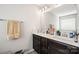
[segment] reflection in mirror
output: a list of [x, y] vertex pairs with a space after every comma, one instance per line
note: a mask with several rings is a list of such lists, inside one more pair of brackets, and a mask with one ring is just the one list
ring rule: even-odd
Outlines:
[[55, 30], [53, 31], [55, 31], [55, 35], [59, 34], [57, 35], [61, 34], [62, 37], [73, 38], [71, 39], [76, 39], [77, 25], [77, 21], [76, 23], [77, 19], [77, 11], [76, 4], [64, 4], [60, 6], [51, 10], [51, 11], [46, 13], [46, 19], [48, 19], [47, 23], [48, 21], [48, 26], [49, 24], [53, 25]]
[[[62, 36], [64, 36], [65, 32], [67, 34], [66, 37], [67, 37], [69, 33], [69, 38], [75, 38], [76, 28], [76, 14], [70, 14], [68, 15], [67, 15], [59, 17], [59, 19], [60, 31], [62, 32]], [[71, 35], [71, 33], [72, 33], [72, 34]]]
[[[69, 8], [74, 7], [72, 9], [68, 9], [66, 10], [70, 12], [63, 13], [62, 16], [59, 16], [59, 25], [61, 33], [61, 36], [68, 37], [68, 38], [72, 38], [76, 39], [76, 35], [77, 29], [76, 22], [77, 18], [76, 20], [77, 14], [76, 5], [74, 4]], [[69, 6], [68, 5], [68, 7], [69, 7]], [[65, 11], [64, 10], [64, 12], [65, 12]]]

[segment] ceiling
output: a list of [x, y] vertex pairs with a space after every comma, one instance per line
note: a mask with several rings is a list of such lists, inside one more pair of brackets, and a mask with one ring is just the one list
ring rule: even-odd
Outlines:
[[72, 4], [65, 4], [61, 6], [53, 9], [52, 8], [51, 12], [59, 16], [61, 16], [66, 15], [70, 13], [70, 14], [77, 13], [76, 5]]
[[37, 6], [38, 10], [40, 10], [42, 12], [49, 12], [49, 11], [54, 14], [60, 16], [70, 13], [76, 13], [77, 12], [76, 7], [76, 5], [74, 4], [38, 4]]
[[50, 10], [59, 6], [61, 5], [57, 4], [38, 4], [37, 6], [38, 10], [42, 11], [43, 13], [43, 11], [46, 12], [44, 11]]

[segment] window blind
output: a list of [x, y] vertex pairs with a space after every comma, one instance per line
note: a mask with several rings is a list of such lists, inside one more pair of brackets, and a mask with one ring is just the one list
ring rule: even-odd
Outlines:
[[67, 30], [72, 31], [70, 30], [75, 31], [76, 29], [76, 14], [72, 14], [70, 15], [62, 16], [59, 18], [60, 22], [60, 29], [62, 30], [66, 30], [69, 31]]

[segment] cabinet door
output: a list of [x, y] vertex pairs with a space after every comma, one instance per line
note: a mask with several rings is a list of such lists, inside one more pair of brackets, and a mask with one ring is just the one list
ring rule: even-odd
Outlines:
[[36, 35], [33, 35], [33, 47], [37, 53], [40, 53], [40, 37]]
[[60, 44], [57, 42], [49, 39], [48, 42], [48, 53], [51, 54], [62, 54], [69, 53], [69, 50], [67, 50], [67, 47], [62, 44]]
[[72, 54], [79, 54], [79, 48], [74, 46], [68, 45], [69, 53]]
[[43, 54], [47, 54], [48, 53], [47, 50], [48, 49], [47, 44], [47, 38], [41, 37], [40, 42], [40, 53]]

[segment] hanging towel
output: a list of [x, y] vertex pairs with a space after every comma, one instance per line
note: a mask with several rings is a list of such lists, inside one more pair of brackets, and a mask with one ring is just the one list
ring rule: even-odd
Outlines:
[[14, 38], [14, 21], [8, 21], [7, 25], [8, 23], [7, 28], [7, 33], [9, 38]]
[[20, 32], [21, 28], [21, 25], [19, 21], [17, 21], [9, 20], [7, 26], [7, 31], [8, 37], [14, 39], [19, 38], [21, 33], [20, 34], [21, 30]]
[[15, 21], [14, 24], [14, 36], [15, 38], [19, 38], [21, 33], [20, 34], [21, 27], [20, 29], [21, 25], [20, 26], [21, 22], [17, 21]]

